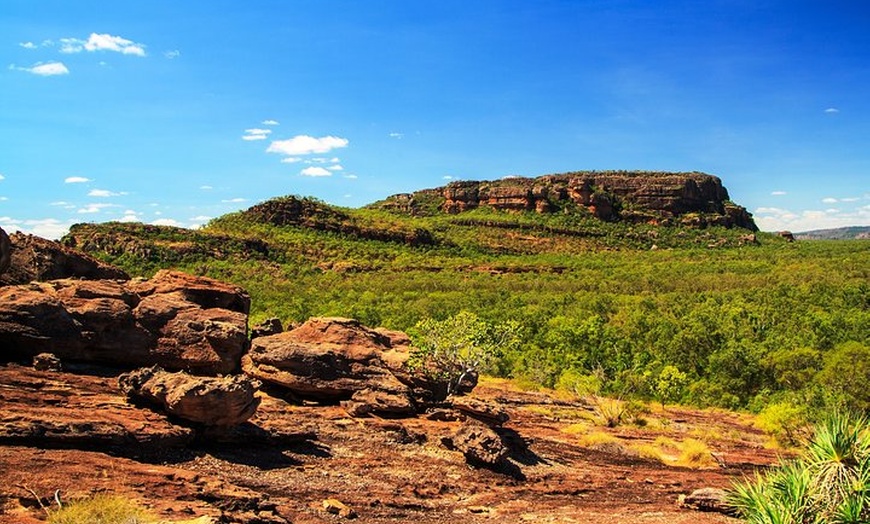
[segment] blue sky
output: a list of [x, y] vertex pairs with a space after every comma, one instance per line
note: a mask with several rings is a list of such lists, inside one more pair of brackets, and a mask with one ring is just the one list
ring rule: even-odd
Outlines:
[[720, 176], [734, 200], [750, 209], [763, 230], [795, 230], [870, 224], [870, 7], [856, 1], [753, 1], [419, 0], [151, 1], [145, 2], [5, 0], [0, 4], [0, 227], [57, 238], [73, 223], [124, 220], [191, 227], [278, 195], [299, 194], [354, 208], [402, 192], [442, 185], [452, 179], [495, 179], [510, 175], [532, 176], [576, 170], [633, 169], [707, 172]]

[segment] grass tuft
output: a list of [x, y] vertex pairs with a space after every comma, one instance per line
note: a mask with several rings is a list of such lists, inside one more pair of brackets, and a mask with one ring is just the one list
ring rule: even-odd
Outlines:
[[127, 498], [115, 495], [103, 494], [98, 494], [88, 498], [75, 500], [68, 503], [61, 508], [49, 512], [48, 524], [152, 524], [157, 520], [143, 508]]

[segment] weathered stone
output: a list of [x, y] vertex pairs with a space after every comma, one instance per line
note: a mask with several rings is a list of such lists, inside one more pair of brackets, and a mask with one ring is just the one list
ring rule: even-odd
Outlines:
[[0, 271], [0, 283], [5, 285], [24, 284], [34, 281], [44, 281], [67, 278], [81, 278], [95, 280], [103, 279], [114, 280], [128, 280], [129, 276], [124, 271], [101, 262], [89, 256], [66, 247], [56, 242], [23, 233], [15, 233], [8, 237], [11, 245], [11, 254], [6, 272]]
[[509, 420], [509, 415], [504, 409], [497, 405], [466, 396], [454, 396], [451, 400], [453, 408], [470, 417], [490, 425], [500, 426]]
[[386, 416], [412, 416], [416, 414], [416, 408], [409, 395], [369, 389], [363, 389], [353, 393], [350, 400], [345, 402], [344, 405], [350, 415], [356, 417], [360, 417], [375, 414]]
[[180, 272], [168, 270], [160, 270], [150, 280], [131, 283], [131, 289], [142, 297], [160, 294], [180, 293], [184, 299], [205, 309], [218, 308], [248, 314], [250, 309], [250, 297], [246, 291], [240, 287], [203, 276], [196, 276]]
[[0, 445], [21, 445], [47, 448], [56, 447], [106, 450], [107, 446], [121, 453], [135, 454], [144, 450], [184, 446], [193, 439], [193, 430], [172, 424], [163, 414], [132, 408], [119, 392], [114, 379], [60, 372], [39, 371], [26, 366], [0, 366], [0, 404], [2, 411], [0, 418]]
[[251, 328], [251, 339], [277, 334], [284, 331], [281, 321], [276, 316], [263, 321], [255, 326]]
[[486, 425], [473, 420], [467, 420], [460, 428], [445, 444], [463, 453], [468, 463], [475, 465], [495, 466], [504, 460], [507, 455], [508, 451], [499, 435]]
[[62, 371], [62, 364], [59, 358], [50, 353], [41, 353], [33, 357], [33, 368], [39, 371]]
[[719, 488], [702, 488], [694, 491], [690, 494], [686, 495], [680, 495], [678, 499], [678, 505], [685, 508], [699, 511], [723, 513], [729, 515], [735, 515], [735, 508], [729, 504], [727, 498], [727, 492]]
[[418, 406], [446, 394], [446, 384], [436, 383], [410, 373], [406, 366], [409, 352], [407, 336], [401, 333], [367, 328], [355, 320], [340, 318], [313, 318], [293, 330], [252, 340], [250, 351], [242, 358], [242, 366], [245, 372], [267, 383], [284, 388], [297, 397], [325, 402], [347, 401], [346, 406], [351, 413], [356, 415], [377, 414], [391, 416], [409, 415], [415, 413]]
[[6, 232], [0, 227], [0, 275], [6, 272], [10, 265], [11, 264], [12, 248], [11, 242]]
[[179, 418], [208, 426], [234, 426], [247, 421], [256, 411], [260, 400], [255, 396], [256, 384], [246, 376], [212, 377], [195, 377], [182, 372], [172, 373], [167, 372], [158, 367], [137, 370], [123, 375], [119, 379], [119, 386], [129, 398], [141, 400], [158, 407]]
[[334, 498], [332, 498], [323, 500], [322, 505], [323, 510], [328, 513], [338, 515], [339, 517], [352, 519], [357, 517], [357, 513], [351, 508], [339, 500]]
[[[243, 309], [248, 300], [247, 294], [237, 288], [214, 281], [194, 277], [187, 279], [179, 274], [163, 273], [161, 282], [172, 281], [172, 285], [104, 280], [92, 281], [69, 279], [0, 288], [0, 357], [7, 360], [28, 359], [41, 352], [51, 352], [63, 360], [99, 363], [129, 368], [156, 365], [171, 369], [183, 369], [200, 374], [230, 373], [238, 370], [241, 356], [247, 346], [247, 314], [218, 307], [206, 308], [199, 303], [227, 305]], [[211, 299], [207, 287], [214, 283], [216, 299]], [[192, 290], [185, 288], [182, 282], [191, 282]], [[229, 296], [233, 290], [238, 293], [234, 299]], [[137, 291], [149, 293], [143, 297]]]

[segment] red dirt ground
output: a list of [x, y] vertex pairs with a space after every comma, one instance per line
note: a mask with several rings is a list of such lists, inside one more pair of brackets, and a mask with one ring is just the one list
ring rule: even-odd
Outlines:
[[[57, 489], [65, 500], [106, 490], [136, 499], [167, 521], [182, 521], [209, 515], [216, 522], [269, 523], [324, 523], [343, 519], [322, 510], [323, 499], [335, 498], [354, 509], [360, 523], [415, 522], [419, 524], [450, 522], [492, 522], [702, 524], [738, 522], [726, 516], [683, 509], [675, 504], [678, 496], [702, 487], [727, 487], [736, 478], [776, 461], [776, 453], [763, 448], [764, 436], [752, 428], [747, 417], [731, 413], [674, 408], [645, 415], [650, 424], [644, 427], [625, 425], [611, 430], [593, 424], [590, 408], [578, 402], [561, 401], [546, 393], [519, 391], [500, 381], [487, 381], [476, 389], [473, 396], [501, 405], [512, 417], [500, 434], [512, 445], [509, 464], [500, 471], [469, 467], [460, 452], [447, 450], [440, 440], [456, 431], [460, 423], [422, 419], [351, 419], [340, 406], [295, 405], [265, 394], [254, 425], [290, 432], [314, 432], [316, 439], [294, 444], [265, 446], [256, 442], [219, 445], [201, 440], [193, 448], [112, 446], [83, 449], [40, 449], [32, 441], [0, 440], [0, 524], [36, 524], [45, 518], [34, 493], [46, 504]], [[16, 424], [36, 424], [57, 415], [59, 432], [76, 419], [79, 432], [100, 421], [124, 419], [124, 428], [158, 428], [167, 424], [166, 417], [125, 405], [113, 378], [36, 371], [11, 365], [0, 369], [0, 436], [15, 431]], [[680, 441], [690, 437], [705, 441], [720, 461], [706, 470], [665, 465], [633, 451], [641, 444], [651, 445], [661, 436]], [[595, 450], [579, 445], [579, 433], [606, 432], [618, 437], [620, 443]]]

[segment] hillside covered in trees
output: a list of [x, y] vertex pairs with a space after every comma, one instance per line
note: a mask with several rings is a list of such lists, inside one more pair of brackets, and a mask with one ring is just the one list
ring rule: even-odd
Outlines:
[[[772, 417], [787, 417], [840, 404], [866, 411], [870, 398], [855, 376], [870, 376], [870, 245], [866, 241], [788, 242], [774, 235], [753, 232], [754, 224], [716, 220], [715, 216], [745, 216], [721, 188], [719, 204], [738, 211], [718, 213], [715, 204], [705, 204], [707, 211], [671, 208], [665, 213], [613, 188], [590, 187], [595, 198], [606, 198], [620, 212], [605, 220], [586, 197], [570, 189], [573, 178], [557, 178], [545, 192], [537, 179], [510, 180], [509, 187], [527, 189], [534, 201], [502, 205], [492, 195], [506, 193], [498, 183], [456, 183], [441, 189], [394, 197], [361, 209], [338, 208], [309, 198], [280, 197], [216, 219], [200, 230], [117, 223], [75, 225], [62, 242], [143, 276], [169, 266], [241, 285], [251, 293], [253, 323], [275, 316], [290, 324], [315, 316], [357, 317], [363, 324], [411, 331], [425, 319], [444, 320], [466, 311], [495, 326], [513, 321], [520, 326], [520, 344], [499, 354], [487, 371], [531, 385], [570, 387], [574, 382], [594, 380], [603, 392], [620, 396], [683, 402], [703, 406], [767, 409]], [[564, 199], [553, 188], [565, 183]]]

